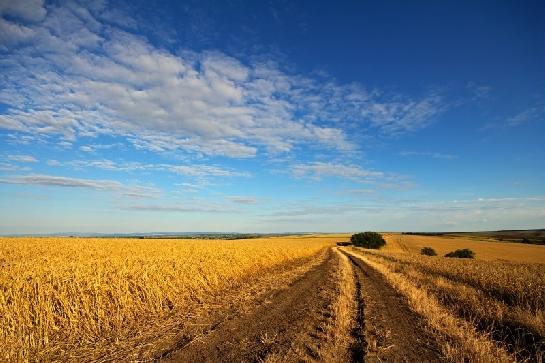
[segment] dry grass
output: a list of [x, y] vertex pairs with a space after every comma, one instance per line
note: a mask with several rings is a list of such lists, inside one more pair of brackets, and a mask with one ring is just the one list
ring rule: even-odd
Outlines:
[[541, 264], [518, 263], [483, 261], [464, 259], [452, 259], [440, 257], [430, 257], [411, 254], [380, 252], [376, 253], [368, 252], [403, 265], [408, 265], [425, 273], [443, 277], [452, 281], [459, 282], [471, 286], [496, 299], [500, 300], [508, 305], [523, 307], [535, 312], [545, 310], [545, 265]]
[[[319, 326], [309, 326], [308, 329], [299, 331], [292, 339], [292, 343], [286, 353], [278, 353], [268, 354], [264, 362], [268, 363], [287, 362], [311, 362], [315, 361], [332, 362], [346, 362], [351, 361], [351, 346], [355, 343], [351, 333], [354, 326], [353, 316], [356, 312], [355, 289], [355, 284], [353, 270], [348, 258], [337, 249], [333, 249], [336, 267], [329, 272], [329, 278], [335, 281], [335, 287], [329, 291], [323, 289], [323, 293], [329, 295], [329, 305], [323, 307], [319, 313], [322, 317]], [[315, 357], [309, 357], [309, 351], [312, 351]]]
[[453, 315], [449, 309], [442, 305], [438, 299], [426, 289], [419, 286], [396, 269], [395, 263], [377, 260], [376, 256], [354, 248], [353, 253], [385, 276], [388, 281], [399, 291], [406, 296], [412, 308], [426, 319], [428, 324], [435, 334], [443, 354], [448, 360], [458, 362], [513, 362], [514, 360], [503, 348], [496, 345], [485, 336], [479, 333], [471, 323]]
[[432, 236], [410, 235], [404, 235], [397, 233], [385, 233], [383, 235], [387, 242], [387, 244], [384, 250], [392, 252], [405, 252], [419, 254], [422, 247], [433, 247], [441, 257], [447, 253], [460, 248], [468, 248], [472, 250], [476, 253], [476, 259], [494, 261], [500, 260], [505, 261], [533, 263], [545, 263], [545, 245], [535, 245], [494, 241], [484, 237], [480, 239], [476, 237], [452, 237]]
[[156, 240], [57, 238], [0, 238], [0, 311], [1, 323], [0, 332], [1, 360], [46, 360], [50, 357], [62, 357], [65, 352], [87, 346], [110, 344], [114, 345], [134, 334], [135, 326], [160, 319], [176, 309], [182, 309], [190, 303], [206, 300], [207, 296], [232, 286], [249, 274], [258, 274], [280, 264], [311, 256], [330, 244], [331, 238], [275, 238], [232, 241], [218, 240]]
[[[543, 356], [545, 329], [545, 270], [543, 264], [518, 263], [497, 261], [460, 260], [441, 257], [431, 257], [402, 252], [390, 252], [397, 249], [390, 246], [389, 250], [379, 251], [358, 251], [377, 268], [394, 280], [397, 285], [404, 281], [406, 293], [430, 300], [430, 304], [437, 304], [456, 320], [461, 319], [471, 325], [476, 332], [490, 341], [496, 341], [499, 345], [512, 353], [515, 358], [522, 360], [542, 361]], [[430, 321], [436, 319], [434, 310], [421, 309]], [[471, 339], [466, 345], [475, 347], [471, 350], [475, 352], [476, 342]], [[453, 336], [447, 325], [443, 330], [446, 335]]]
[[350, 357], [342, 356], [347, 354], [350, 350], [350, 344], [353, 339], [351, 333], [354, 328], [354, 322], [353, 318], [357, 313], [357, 308], [355, 299], [356, 289], [353, 268], [347, 256], [340, 253], [336, 248], [335, 253], [339, 255], [340, 261], [338, 273], [339, 286], [337, 299], [334, 304], [334, 316], [335, 314], [334, 326], [331, 330], [331, 334], [333, 338], [333, 353], [332, 358], [341, 361], [341, 357], [348, 361]]

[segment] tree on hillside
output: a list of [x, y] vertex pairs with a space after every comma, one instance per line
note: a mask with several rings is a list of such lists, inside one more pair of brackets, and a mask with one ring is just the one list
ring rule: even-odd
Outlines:
[[386, 242], [380, 234], [375, 232], [365, 232], [361, 233], [357, 233], [351, 236], [351, 242], [357, 247], [362, 247], [372, 249], [378, 249], [384, 246]]

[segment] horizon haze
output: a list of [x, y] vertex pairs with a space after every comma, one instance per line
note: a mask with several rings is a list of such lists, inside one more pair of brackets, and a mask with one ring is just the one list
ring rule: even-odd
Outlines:
[[153, 231], [233, 231], [245, 233], [360, 231], [480, 231], [545, 228], [545, 216], [545, 6], [545, 1], [344, 2], [234, 1], [86, 1], [0, 0], [0, 234], [47, 234], [64, 232], [117, 234]]

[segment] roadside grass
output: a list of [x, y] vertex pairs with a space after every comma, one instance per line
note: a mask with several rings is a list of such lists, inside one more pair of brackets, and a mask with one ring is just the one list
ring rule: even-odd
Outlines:
[[443, 336], [442, 343], [443, 353], [454, 360], [465, 359], [472, 361], [530, 361], [541, 362], [543, 358], [545, 330], [545, 271], [542, 264], [528, 264], [454, 259], [441, 257], [429, 257], [407, 253], [375, 251], [352, 249], [367, 262], [385, 275], [388, 280], [412, 302], [413, 308], [427, 318], [431, 326]]
[[462, 362], [466, 361], [473, 362], [513, 362], [514, 360], [507, 351], [495, 344], [485, 336], [479, 333], [471, 323], [456, 317], [445, 307], [439, 301], [434, 295], [421, 286], [416, 285], [399, 271], [393, 262], [381, 261], [365, 251], [353, 249], [351, 252], [378, 271], [402, 294], [406, 296], [411, 307], [426, 319], [429, 326], [436, 338], [442, 353], [448, 360]]
[[[360, 327], [355, 326], [353, 317], [356, 313], [357, 305], [355, 297], [356, 292], [355, 285], [355, 280], [353, 268], [347, 256], [341, 253], [337, 248], [332, 251], [337, 262], [335, 268], [330, 273], [330, 278], [334, 279], [336, 283], [335, 290], [327, 292], [333, 296], [330, 306], [325, 307], [321, 314], [327, 316], [319, 327], [319, 334], [311, 330], [301, 331], [293, 338], [293, 344], [285, 354], [276, 353], [268, 354], [264, 361], [268, 363], [309, 361], [308, 353], [310, 348], [319, 361], [330, 362], [347, 362], [352, 360], [351, 354], [354, 347], [362, 342], [356, 341], [352, 335], [353, 330]], [[316, 337], [320, 334], [319, 344], [308, 339], [309, 335]], [[363, 344], [360, 349], [364, 349]]]

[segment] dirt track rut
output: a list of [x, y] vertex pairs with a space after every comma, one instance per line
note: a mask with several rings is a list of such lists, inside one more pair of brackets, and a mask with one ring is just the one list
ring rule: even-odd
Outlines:
[[[190, 342], [169, 356], [167, 360], [181, 362], [249, 362], [278, 359], [291, 351], [300, 351], [295, 355], [302, 355], [310, 360], [320, 358], [319, 353], [321, 334], [324, 330], [323, 326], [331, 316], [328, 308], [332, 299], [330, 292], [334, 291], [335, 282], [330, 273], [335, 266], [337, 260], [331, 250], [327, 259], [321, 264], [303, 275], [288, 287], [271, 293], [265, 303], [240, 316], [231, 316], [206, 335]], [[300, 342], [304, 346], [296, 346]]]
[[325, 261], [302, 275], [287, 287], [271, 292], [261, 303], [244, 311], [227, 316], [204, 335], [190, 341], [163, 359], [175, 362], [281, 362], [289, 361], [378, 362], [436, 362], [441, 360], [435, 341], [427, 331], [421, 317], [410, 309], [406, 300], [389, 285], [383, 276], [354, 255], [342, 250], [351, 263], [347, 265], [352, 271], [354, 281], [349, 281], [354, 292], [350, 322], [350, 331], [340, 336], [347, 341], [339, 346], [331, 343], [344, 332], [331, 332], [336, 318], [333, 307], [339, 295], [338, 269], [342, 266], [340, 253], [330, 250]]
[[429, 332], [422, 318], [408, 306], [407, 300], [392, 287], [379, 272], [373, 269], [360, 259], [352, 254], [343, 251], [352, 263], [356, 280], [356, 284], [360, 284], [361, 297], [359, 301], [363, 304], [364, 317], [363, 322], [364, 330], [363, 335], [366, 341], [365, 362], [437, 362], [442, 360], [436, 341]]

